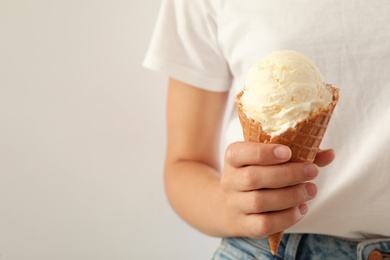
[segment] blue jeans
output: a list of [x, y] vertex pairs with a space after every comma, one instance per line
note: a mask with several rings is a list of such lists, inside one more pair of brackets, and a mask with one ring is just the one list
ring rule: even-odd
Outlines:
[[[278, 253], [274, 256], [270, 253], [268, 239], [262, 239], [260, 240], [248, 238], [226, 238], [222, 240], [221, 244], [214, 255], [213, 260], [227, 260], [282, 259], [290, 260], [294, 259], [313, 260], [321, 260], [325, 259], [338, 260], [344, 260], [355, 259], [360, 260], [373, 259], [390, 259], [390, 238], [386, 239], [348, 239], [323, 235], [311, 234], [284, 234], [283, 238], [278, 249]], [[375, 258], [375, 256], [381, 256], [382, 258]]]

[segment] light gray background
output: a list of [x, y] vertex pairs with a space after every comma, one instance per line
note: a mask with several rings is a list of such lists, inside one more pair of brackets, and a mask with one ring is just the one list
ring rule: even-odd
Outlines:
[[0, 0], [0, 260], [34, 260], [165, 259], [172, 260], [209, 259], [218, 244], [218, 239], [206, 237], [188, 226], [172, 211], [165, 199], [162, 182], [162, 173], [165, 145], [165, 128], [164, 121], [166, 77], [142, 68], [141, 64], [155, 23], [160, 1], [154, 0]]

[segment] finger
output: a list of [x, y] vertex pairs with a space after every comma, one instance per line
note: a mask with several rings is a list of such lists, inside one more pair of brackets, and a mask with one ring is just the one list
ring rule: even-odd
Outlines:
[[287, 209], [279, 211], [262, 214], [253, 214], [245, 216], [246, 219], [243, 223], [243, 235], [254, 238], [260, 239], [272, 234], [285, 230], [289, 228], [301, 220], [305, 216], [308, 211], [308, 207], [306, 203]]
[[231, 178], [228, 184], [230, 188], [239, 191], [248, 191], [260, 189], [272, 189], [295, 185], [304, 182], [315, 179], [318, 175], [319, 171], [317, 165], [310, 163], [288, 163], [284, 164], [267, 166], [248, 166], [240, 168], [233, 172], [230, 176]]
[[329, 149], [327, 150], [320, 150], [317, 154], [314, 163], [321, 167], [325, 166], [329, 164], [334, 160], [335, 156], [334, 150], [333, 149]]
[[229, 145], [226, 150], [225, 157], [225, 161], [234, 167], [240, 167], [248, 165], [268, 165], [277, 164], [285, 162], [289, 160], [291, 156], [291, 150], [287, 146], [276, 144], [268, 144], [253, 142], [237, 142]]
[[284, 210], [301, 204], [312, 199], [316, 196], [317, 192], [317, 188], [315, 184], [311, 183], [305, 183], [301, 184], [292, 186], [286, 188], [278, 189], [269, 189], [257, 190], [249, 192], [241, 192], [236, 195], [236, 203], [241, 210], [247, 214], [261, 213]]

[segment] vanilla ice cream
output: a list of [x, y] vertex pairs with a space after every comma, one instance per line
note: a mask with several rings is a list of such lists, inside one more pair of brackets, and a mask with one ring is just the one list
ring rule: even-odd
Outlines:
[[281, 134], [290, 128], [294, 128], [296, 124], [308, 118], [322, 109], [326, 109], [332, 100], [333, 95], [329, 87], [327, 87], [319, 70], [315, 63], [306, 56], [295, 51], [287, 50], [276, 51], [266, 56], [251, 67], [247, 75], [244, 92], [241, 98], [242, 106], [246, 116], [260, 123], [264, 131], [272, 137]]

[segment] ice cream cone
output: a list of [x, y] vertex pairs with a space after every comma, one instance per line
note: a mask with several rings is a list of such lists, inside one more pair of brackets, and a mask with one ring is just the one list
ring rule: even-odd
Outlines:
[[[272, 143], [282, 144], [288, 146], [292, 152], [292, 156], [289, 162], [313, 162], [318, 151], [329, 122], [339, 98], [339, 89], [335, 88], [330, 85], [327, 85], [331, 90], [333, 94], [333, 100], [326, 109], [320, 111], [316, 114], [311, 116], [307, 119], [297, 124], [294, 129], [291, 128], [279, 135], [272, 137], [263, 130], [260, 123], [248, 118], [243, 110], [241, 102], [242, 91], [236, 96], [236, 104], [242, 128], [245, 141], [253, 142]], [[272, 254], [276, 255], [278, 247], [283, 235], [283, 231], [270, 235], [268, 238]]]
[[268, 239], [270, 247], [271, 253], [275, 256], [278, 250], [279, 245], [282, 239], [284, 232], [285, 231], [282, 231], [278, 232], [268, 236]]

